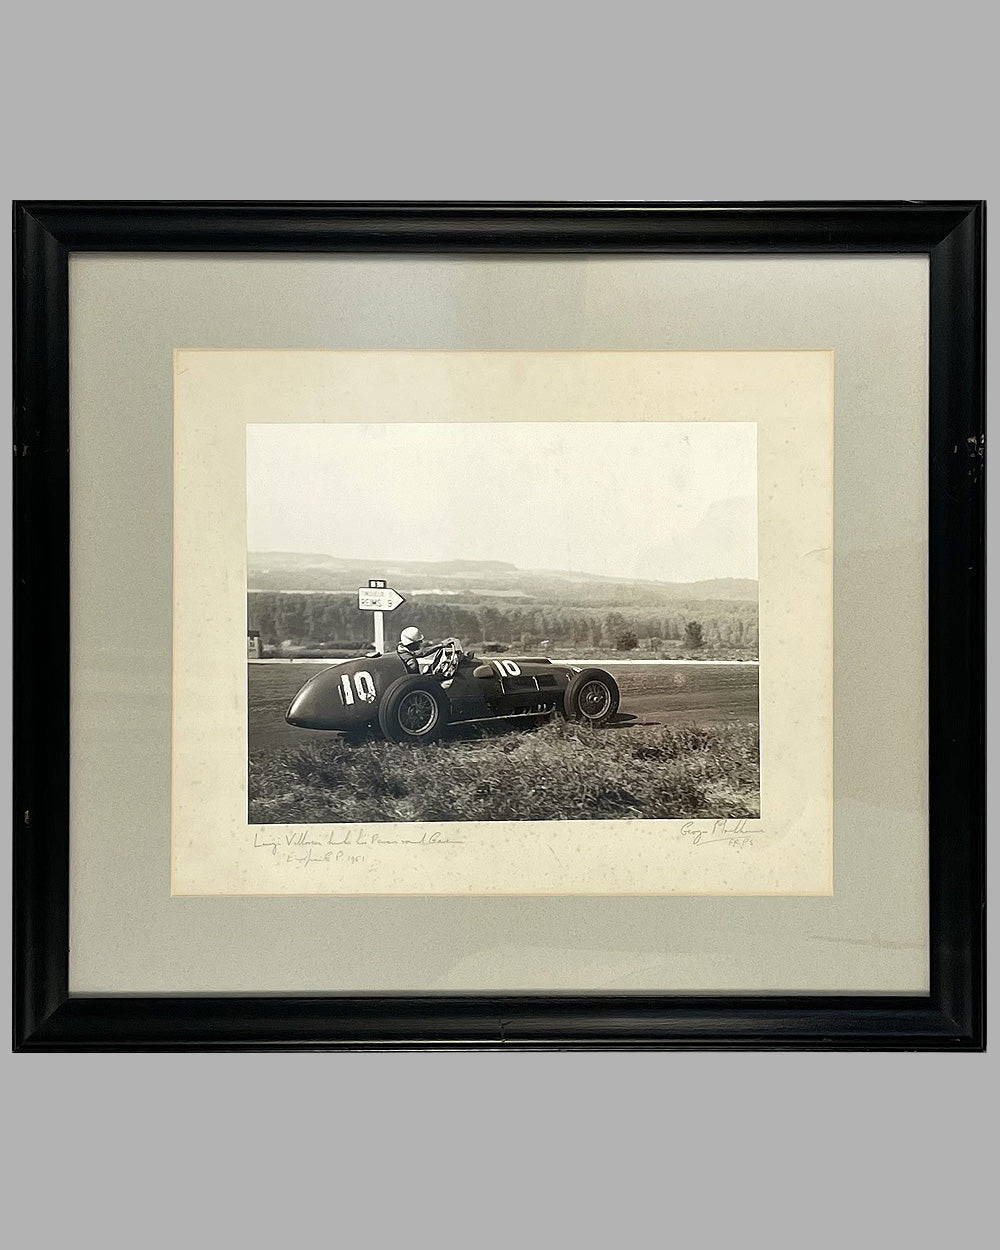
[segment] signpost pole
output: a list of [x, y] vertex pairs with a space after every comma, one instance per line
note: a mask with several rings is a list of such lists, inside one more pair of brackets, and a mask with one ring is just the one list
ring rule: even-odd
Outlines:
[[380, 579], [371, 579], [367, 587], [360, 587], [358, 593], [358, 610], [373, 612], [374, 644], [377, 654], [385, 654], [384, 613], [393, 611], [405, 602], [405, 598], [392, 588], [388, 587], [385, 581]]

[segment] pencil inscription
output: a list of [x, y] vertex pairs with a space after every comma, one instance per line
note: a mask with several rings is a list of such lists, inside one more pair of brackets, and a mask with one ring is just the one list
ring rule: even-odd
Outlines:
[[353, 829], [331, 830], [326, 836], [313, 829], [299, 829], [289, 833], [269, 834], [255, 829], [253, 847], [287, 863], [302, 866], [337, 863], [352, 866], [365, 863], [368, 852], [386, 847], [408, 847], [421, 848], [464, 844], [464, 839], [452, 837], [439, 830], [422, 832], [412, 837], [390, 837], [377, 830]]

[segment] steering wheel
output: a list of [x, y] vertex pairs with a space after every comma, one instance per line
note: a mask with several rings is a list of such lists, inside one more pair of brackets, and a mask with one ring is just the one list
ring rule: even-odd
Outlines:
[[434, 675], [446, 679], [453, 677], [459, 665], [462, 655], [462, 646], [457, 638], [445, 638], [440, 644], [430, 670]]

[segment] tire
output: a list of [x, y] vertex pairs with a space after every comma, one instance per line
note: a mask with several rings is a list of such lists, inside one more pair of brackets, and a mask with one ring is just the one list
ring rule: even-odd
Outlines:
[[450, 709], [448, 698], [435, 681], [419, 676], [404, 676], [390, 686], [382, 700], [378, 713], [378, 722], [384, 736], [391, 742], [424, 744], [437, 741], [448, 721]]
[[567, 719], [595, 725], [604, 725], [617, 713], [620, 702], [619, 688], [613, 677], [606, 671], [591, 667], [576, 674], [566, 689], [563, 704], [563, 711]]

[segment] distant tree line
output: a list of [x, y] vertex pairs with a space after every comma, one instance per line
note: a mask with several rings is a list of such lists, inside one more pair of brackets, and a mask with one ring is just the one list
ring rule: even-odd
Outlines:
[[[671, 642], [692, 648], [721, 646], [756, 649], [758, 640], [757, 603], [725, 600], [678, 601], [668, 613], [627, 606], [611, 611], [555, 605], [488, 603], [469, 605], [421, 596], [386, 618], [387, 635], [392, 636], [408, 624], [418, 624], [429, 639], [455, 635], [471, 646], [488, 641], [535, 646], [546, 640], [556, 645], [606, 647], [628, 650], [636, 646], [658, 647]], [[248, 592], [248, 628], [258, 630], [265, 645], [272, 647], [285, 642], [300, 646], [320, 646], [331, 642], [364, 644], [372, 638], [371, 616], [358, 610], [356, 596], [338, 593]]]
[[[645, 609], [647, 613], [669, 610], [686, 601], [675, 596], [685, 593], [674, 588], [680, 584], [589, 580], [575, 581], [562, 574], [538, 574], [520, 571], [513, 575], [502, 570], [498, 573], [468, 574], [448, 589], [454, 590], [445, 598], [462, 606], [475, 608], [484, 603], [503, 600], [519, 606], [533, 608], [539, 604], [593, 610]], [[258, 566], [249, 570], [250, 583], [254, 591], [274, 593], [293, 593], [290, 586], [302, 591], [349, 595], [351, 582], [358, 586], [369, 575], [367, 571], [335, 575], [324, 569], [306, 567], [263, 569]], [[391, 576], [391, 584], [412, 602], [433, 598], [433, 589], [442, 585], [442, 579], [437, 573], [418, 575]], [[699, 597], [687, 601], [692, 603], [719, 602]], [[488, 592], [505, 589], [504, 595], [494, 598]]]

